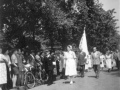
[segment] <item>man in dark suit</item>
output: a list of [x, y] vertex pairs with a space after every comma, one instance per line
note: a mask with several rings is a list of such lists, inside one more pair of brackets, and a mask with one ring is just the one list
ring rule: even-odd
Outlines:
[[53, 63], [53, 59], [51, 55], [50, 56], [50, 51], [48, 50], [46, 51], [45, 64], [45, 70], [48, 75], [49, 79], [48, 80], [48, 84], [52, 84], [53, 82], [53, 67], [54, 69]]
[[83, 51], [81, 48], [78, 54], [78, 65], [81, 75], [81, 77], [84, 77], [84, 73], [85, 69], [86, 58], [84, 57], [86, 57], [86, 53], [84, 52]]

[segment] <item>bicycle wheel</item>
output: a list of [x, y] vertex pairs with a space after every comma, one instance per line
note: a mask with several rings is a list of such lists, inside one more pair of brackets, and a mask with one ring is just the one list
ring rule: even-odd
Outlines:
[[27, 72], [25, 75], [25, 85], [30, 89], [34, 87], [35, 85], [35, 79], [34, 75], [30, 72]]

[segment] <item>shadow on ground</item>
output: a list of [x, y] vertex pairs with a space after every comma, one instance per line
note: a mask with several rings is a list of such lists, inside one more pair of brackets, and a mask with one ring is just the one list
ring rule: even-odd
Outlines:
[[[70, 84], [70, 81], [64, 81], [66, 82], [62, 82], [65, 84]], [[75, 81], [72, 82], [75, 83]]]
[[90, 78], [96, 78], [96, 76], [87, 76]]

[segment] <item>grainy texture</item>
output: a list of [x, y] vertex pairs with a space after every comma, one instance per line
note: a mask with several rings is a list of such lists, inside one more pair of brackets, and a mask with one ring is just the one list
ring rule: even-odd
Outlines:
[[65, 84], [64, 82], [68, 82], [70, 80], [62, 80], [64, 79], [58, 80], [54, 82], [56, 84], [49, 85], [51, 86], [43, 85], [39, 86], [32, 89], [30, 90], [120, 90], [120, 73], [118, 71], [114, 71], [109, 73], [105, 71], [100, 72], [100, 77], [101, 78], [97, 79], [94, 77], [95, 75], [93, 71], [87, 73], [85, 73], [85, 77], [83, 78], [80, 77], [74, 78], [75, 83], [72, 85], [68, 84], [70, 83]]

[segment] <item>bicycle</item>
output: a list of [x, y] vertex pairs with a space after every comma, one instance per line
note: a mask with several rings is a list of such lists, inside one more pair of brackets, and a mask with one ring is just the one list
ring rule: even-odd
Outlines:
[[[30, 89], [34, 87], [38, 84], [45, 84], [48, 80], [48, 76], [45, 70], [44, 69], [40, 70], [39, 70], [38, 66], [37, 68], [30, 65], [30, 64], [26, 64], [28, 65], [25, 65], [24, 80], [24, 86], [25, 86], [29, 89]], [[40, 74], [41, 72], [41, 76], [40, 78]]]
[[33, 88], [33, 86], [34, 88], [36, 83], [35, 82], [35, 78], [32, 72], [32, 68], [34, 67], [29, 64], [28, 64], [26, 65], [25, 66], [24, 79], [24, 86], [25, 86], [29, 89]]
[[46, 84], [44, 83], [48, 81], [48, 76], [45, 70], [41, 68], [42, 67], [38, 65], [35, 69], [36, 73], [35, 71], [35, 78], [36, 84]]

